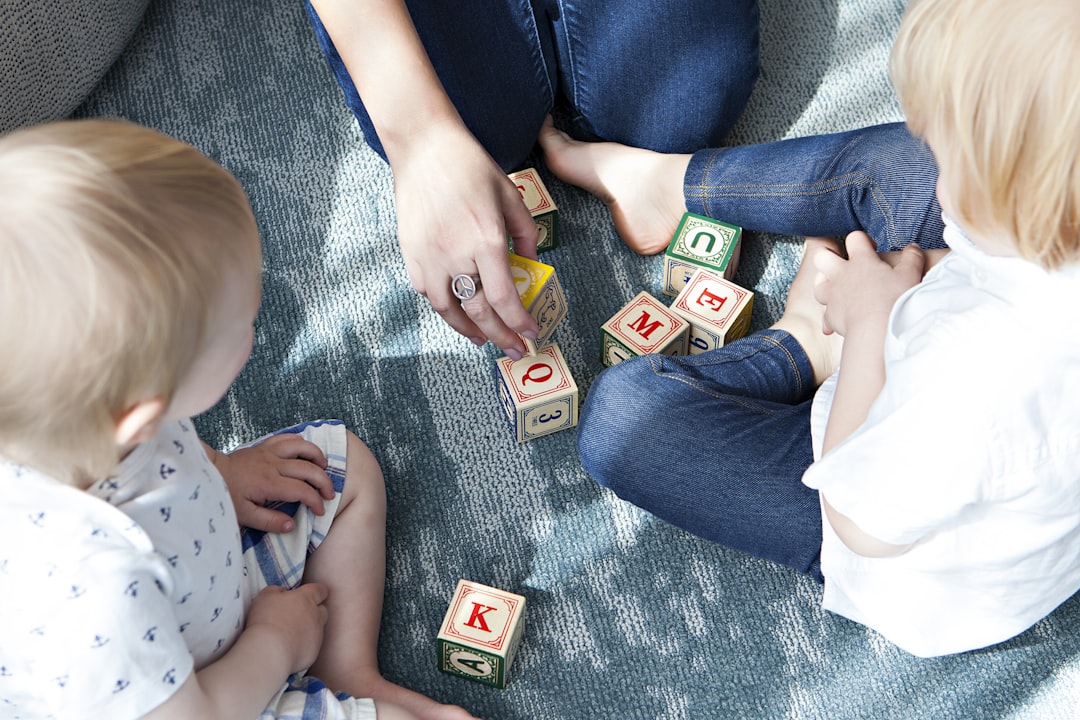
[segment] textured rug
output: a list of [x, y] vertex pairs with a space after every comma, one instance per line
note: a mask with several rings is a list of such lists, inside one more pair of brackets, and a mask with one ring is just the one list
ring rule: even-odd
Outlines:
[[[389, 499], [387, 584], [380, 656], [387, 677], [443, 701], [457, 703], [490, 720], [797, 718], [1075, 718], [1080, 704], [1080, 598], [1074, 598], [1021, 637], [989, 650], [931, 661], [912, 658], [863, 628], [820, 610], [820, 587], [794, 572], [708, 544], [658, 521], [598, 488], [579, 466], [574, 430], [515, 444], [495, 394], [494, 348], [479, 350], [453, 333], [412, 290], [397, 248], [391, 174], [361, 138], [321, 57], [299, 0], [154, 0], [128, 48], [77, 116], [118, 115], [152, 126], [196, 145], [228, 167], [249, 191], [266, 247], [265, 297], [251, 362], [222, 403], [197, 421], [206, 438], [222, 449], [298, 420], [339, 416], [369, 443], [385, 471]], [[901, 0], [762, 0], [763, 76], [731, 143], [756, 142], [900, 119], [884, 66], [903, 6]], [[600, 324], [640, 289], [659, 294], [660, 259], [636, 257], [619, 242], [602, 204], [546, 176], [561, 213], [562, 246], [543, 258], [557, 268], [571, 311], [555, 335], [584, 394], [600, 369]], [[528, 600], [525, 637], [505, 690], [492, 689], [436, 671], [435, 635], [459, 577], [522, 593]], [[737, 281], [757, 292], [753, 325], [770, 323], [780, 310], [801, 246], [796, 238], [749, 235]]]

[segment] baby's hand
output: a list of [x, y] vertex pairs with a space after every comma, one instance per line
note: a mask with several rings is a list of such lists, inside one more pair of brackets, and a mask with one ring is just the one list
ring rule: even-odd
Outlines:
[[296, 434], [284, 433], [269, 438], [256, 446], [240, 449], [228, 454], [218, 453], [214, 454], [214, 463], [226, 481], [241, 525], [269, 532], [289, 532], [296, 526], [288, 514], [264, 506], [269, 502], [300, 502], [309, 507], [317, 515], [324, 514], [324, 501], [334, 498], [333, 484], [325, 471], [326, 460], [320, 448]]
[[328, 613], [325, 603], [329, 592], [327, 587], [320, 583], [306, 583], [292, 590], [277, 586], [266, 587], [254, 598], [247, 617], [245, 632], [253, 630], [275, 633], [281, 640], [283, 648], [290, 655], [289, 672], [293, 673], [308, 669], [315, 662], [321, 650]]
[[814, 258], [815, 266], [819, 274], [815, 284], [815, 299], [826, 307], [823, 330], [827, 333], [834, 332], [846, 337], [864, 324], [878, 328], [886, 321], [897, 299], [922, 279], [924, 267], [924, 254], [917, 245], [907, 246], [894, 264], [886, 262], [877, 254], [873, 241], [864, 232], [852, 232], [846, 239], [847, 260], [834, 253], [824, 252], [817, 253]]

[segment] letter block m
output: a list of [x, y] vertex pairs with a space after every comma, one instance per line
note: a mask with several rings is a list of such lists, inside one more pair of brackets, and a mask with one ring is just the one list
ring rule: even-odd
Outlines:
[[689, 324], [648, 292], [642, 291], [601, 326], [602, 353], [601, 362], [609, 367], [630, 357], [656, 353], [671, 355], [686, 355], [689, 332]]

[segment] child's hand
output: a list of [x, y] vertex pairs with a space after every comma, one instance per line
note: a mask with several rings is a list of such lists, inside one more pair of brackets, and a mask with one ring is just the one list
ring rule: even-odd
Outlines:
[[279, 636], [286, 652], [290, 654], [289, 673], [305, 670], [314, 664], [321, 650], [328, 613], [325, 603], [329, 592], [326, 585], [312, 582], [303, 584], [291, 590], [278, 586], [267, 586], [254, 598], [246, 620], [245, 632], [253, 630], [266, 630]]
[[286, 433], [273, 436], [253, 447], [239, 449], [229, 454], [217, 453], [210, 456], [226, 481], [240, 525], [270, 532], [290, 532], [295, 524], [288, 514], [264, 506], [268, 502], [300, 502], [309, 507], [317, 515], [324, 514], [324, 500], [332, 499], [335, 493], [330, 479], [325, 472], [326, 460], [319, 447], [295, 434]]
[[864, 232], [852, 232], [846, 238], [847, 260], [833, 253], [821, 252], [816, 254], [814, 260], [818, 275], [815, 286], [815, 299], [826, 307], [823, 330], [827, 333], [835, 332], [846, 338], [864, 324], [880, 327], [886, 321], [897, 299], [907, 290], [920, 282], [923, 275], [925, 257], [921, 249], [915, 245], [906, 246], [895, 264], [887, 263], [879, 257], [873, 242]]

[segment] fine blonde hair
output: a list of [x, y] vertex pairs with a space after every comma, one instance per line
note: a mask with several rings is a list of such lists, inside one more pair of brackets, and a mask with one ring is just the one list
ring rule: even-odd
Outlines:
[[259, 268], [261, 257], [253, 215], [243, 189], [233, 176], [194, 148], [155, 131], [121, 120], [84, 120], [53, 123], [10, 133], [0, 143], [0, 456], [42, 470], [66, 482], [83, 486], [108, 475], [119, 459], [114, 435], [117, 421], [138, 402], [160, 396], [167, 404], [200, 348], [211, 311], [221, 299], [225, 268]]
[[1024, 258], [1051, 269], [1080, 259], [1080, 5], [1076, 0], [913, 0], [907, 9], [891, 54], [891, 75], [910, 128], [929, 142], [941, 169], [942, 186], [956, 221], [974, 233], [1009, 237]]

